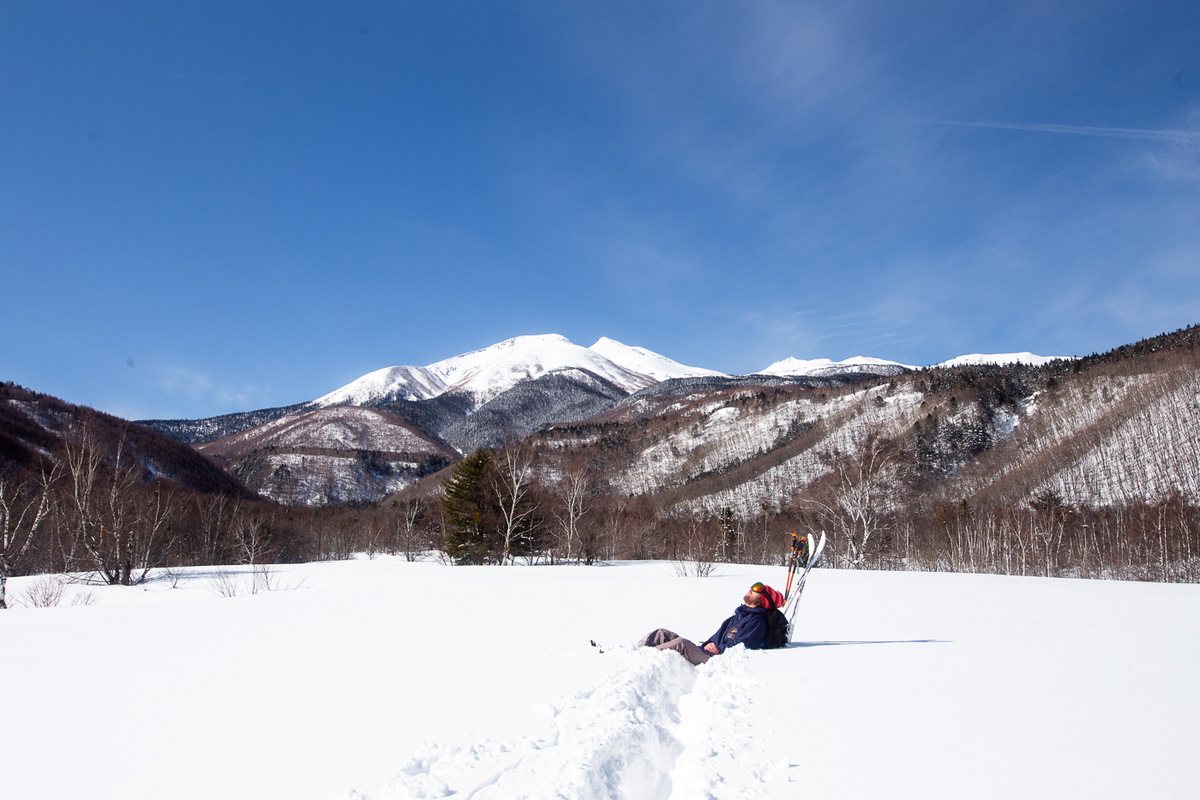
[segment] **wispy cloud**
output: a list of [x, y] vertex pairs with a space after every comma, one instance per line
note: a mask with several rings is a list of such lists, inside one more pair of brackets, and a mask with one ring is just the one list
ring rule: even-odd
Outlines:
[[1200, 130], [1152, 129], [1143, 129], [1037, 123], [973, 122], [965, 121], [924, 119], [912, 121], [923, 124], [960, 127], [992, 129], [1124, 139], [1176, 142], [1181, 143], [1200, 142]]
[[185, 367], [175, 366], [167, 366], [156, 370], [159, 389], [169, 397], [186, 399], [194, 402], [212, 404], [224, 408], [245, 408], [255, 401], [259, 393], [258, 389], [252, 386], [236, 387], [219, 384], [204, 374]]

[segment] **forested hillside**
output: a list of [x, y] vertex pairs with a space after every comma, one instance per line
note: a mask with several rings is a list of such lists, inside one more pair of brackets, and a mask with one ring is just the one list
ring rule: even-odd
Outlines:
[[[1193, 580], [1200, 572], [1194, 554], [1199, 544], [1196, 507], [1200, 499], [1200, 360], [1194, 327], [1101, 355], [1040, 365], [980, 365], [924, 370], [840, 387], [691, 385], [687, 394], [646, 393], [588, 421], [550, 426], [523, 442], [530, 505], [552, 510], [541, 523], [559, 549], [592, 557], [653, 556], [703, 561], [771, 559], [779, 552], [781, 529], [824, 529], [832, 536], [836, 564]], [[441, 485], [431, 481], [407, 494], [434, 491]]]

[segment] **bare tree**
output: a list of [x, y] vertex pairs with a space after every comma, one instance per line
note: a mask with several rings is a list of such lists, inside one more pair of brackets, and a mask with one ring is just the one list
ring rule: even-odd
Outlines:
[[194, 499], [195, 510], [194, 517], [199, 532], [197, 547], [200, 553], [201, 563], [212, 564], [220, 563], [225, 548], [228, 531], [236, 520], [242, 515], [242, 503], [223, 494], [196, 495]]
[[7, 609], [6, 586], [9, 575], [30, 549], [39, 528], [50, 510], [50, 486], [57, 476], [59, 469], [56, 464], [50, 471], [42, 473], [39, 484], [35, 490], [32, 483], [0, 474], [0, 609]]
[[65, 442], [64, 483], [57, 509], [69, 541], [68, 563], [80, 557], [108, 584], [132, 585], [141, 582], [154, 564], [154, 558], [169, 527], [168, 523], [173, 507], [173, 492], [168, 489], [146, 487], [142, 481], [142, 469], [129, 453], [124, 436], [118, 440], [111, 465], [90, 426], [86, 426], [77, 440]]
[[676, 572], [679, 576], [708, 577], [714, 573], [716, 566], [716, 556], [721, 546], [720, 537], [716, 530], [716, 526], [693, 513], [672, 521], [682, 539], [675, 548], [674, 559]]
[[265, 520], [257, 514], [244, 514], [237, 517], [233, 526], [233, 537], [239, 557], [240, 562], [253, 566], [261, 563], [265, 560], [268, 545], [267, 528]]
[[582, 549], [583, 544], [580, 532], [580, 522], [587, 510], [587, 502], [590, 490], [590, 481], [587, 466], [578, 466], [565, 472], [558, 484], [561, 505], [555, 514], [564, 548], [566, 561], [579, 558], [575, 548], [577, 542]]
[[422, 527], [426, 517], [426, 506], [424, 500], [420, 498], [414, 498], [399, 505], [400, 513], [396, 520], [396, 534], [400, 550], [404, 554], [406, 561], [415, 561], [419, 553], [425, 550], [428, 543], [427, 537], [423, 535]]
[[503, 448], [495, 459], [494, 488], [500, 511], [501, 563], [513, 563], [520, 540], [530, 534], [530, 527], [537, 510], [537, 505], [533, 498], [534, 476], [533, 451], [515, 442]]
[[626, 529], [626, 518], [628, 513], [629, 501], [625, 495], [616, 495], [604, 499], [600, 514], [601, 518], [602, 544], [601, 549], [605, 558], [615, 560], [623, 551], [625, 547]]
[[885, 510], [892, 504], [888, 494], [894, 487], [888, 477], [895, 455], [890, 442], [877, 434], [871, 434], [859, 452], [855, 454], [844, 454], [835, 450], [828, 456], [833, 482], [830, 493], [825, 499], [815, 495], [805, 498], [805, 502], [817, 512], [827, 526], [836, 531], [843, 545], [842, 559], [851, 566], [860, 566], [865, 559], [868, 545], [882, 525]]
[[259, 590], [270, 591], [272, 574], [268, 560], [269, 528], [266, 520], [257, 514], [242, 514], [235, 519], [233, 527], [233, 538], [241, 561], [251, 567], [252, 577], [252, 592], [256, 594]]
[[366, 513], [360, 528], [360, 542], [362, 549], [370, 559], [374, 559], [386, 545], [388, 524], [386, 520], [380, 518], [377, 513]]

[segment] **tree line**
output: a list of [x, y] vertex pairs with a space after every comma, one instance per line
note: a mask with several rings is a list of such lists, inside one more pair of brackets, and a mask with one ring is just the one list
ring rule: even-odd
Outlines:
[[594, 464], [557, 455], [552, 458], [519, 442], [469, 455], [426, 489], [363, 508], [293, 508], [267, 502], [185, 490], [147, 474], [122, 440], [107, 449], [86, 433], [66, 443], [64, 457], [40, 472], [17, 478], [11, 470], [0, 472], [0, 608], [6, 604], [5, 583], [10, 574], [70, 573], [108, 584], [131, 585], [144, 581], [156, 567], [294, 562], [390, 553], [417, 560], [433, 554], [455, 564], [594, 563], [623, 559], [666, 559], [698, 572], [721, 562], [783, 564], [789, 532], [825, 532], [830, 540], [824, 567], [927, 570], [1189, 582], [1200, 580], [1200, 508], [1179, 494], [1117, 506], [1087, 507], [1071, 504], [1049, 491], [1027, 501], [943, 502], [915, 487], [907, 497], [897, 497], [895, 477], [900, 465], [896, 443], [878, 439], [854, 455], [833, 455], [826, 477], [780, 510], [702, 512], [649, 495], [625, 496], [611, 492]]

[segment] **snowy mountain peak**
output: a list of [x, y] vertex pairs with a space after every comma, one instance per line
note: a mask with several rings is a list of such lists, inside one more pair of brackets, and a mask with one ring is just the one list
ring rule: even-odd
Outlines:
[[445, 393], [471, 393], [479, 406], [521, 382], [536, 379], [549, 372], [571, 369], [581, 369], [595, 374], [631, 393], [669, 378], [721, 374], [708, 370], [685, 366], [644, 348], [628, 346], [604, 337], [590, 348], [584, 348], [557, 334], [518, 336], [488, 347], [442, 360], [426, 366], [397, 366], [374, 371], [312, 402], [319, 406], [348, 404], [361, 405], [391, 397], [412, 400], [430, 399]]
[[474, 352], [446, 359], [428, 367], [446, 382], [446, 392], [471, 392], [480, 405], [520, 382], [535, 379], [549, 372], [571, 368], [579, 368], [591, 371], [631, 391], [644, 385], [643, 380], [601, 356], [571, 342], [563, 336], [551, 334], [517, 337]]

